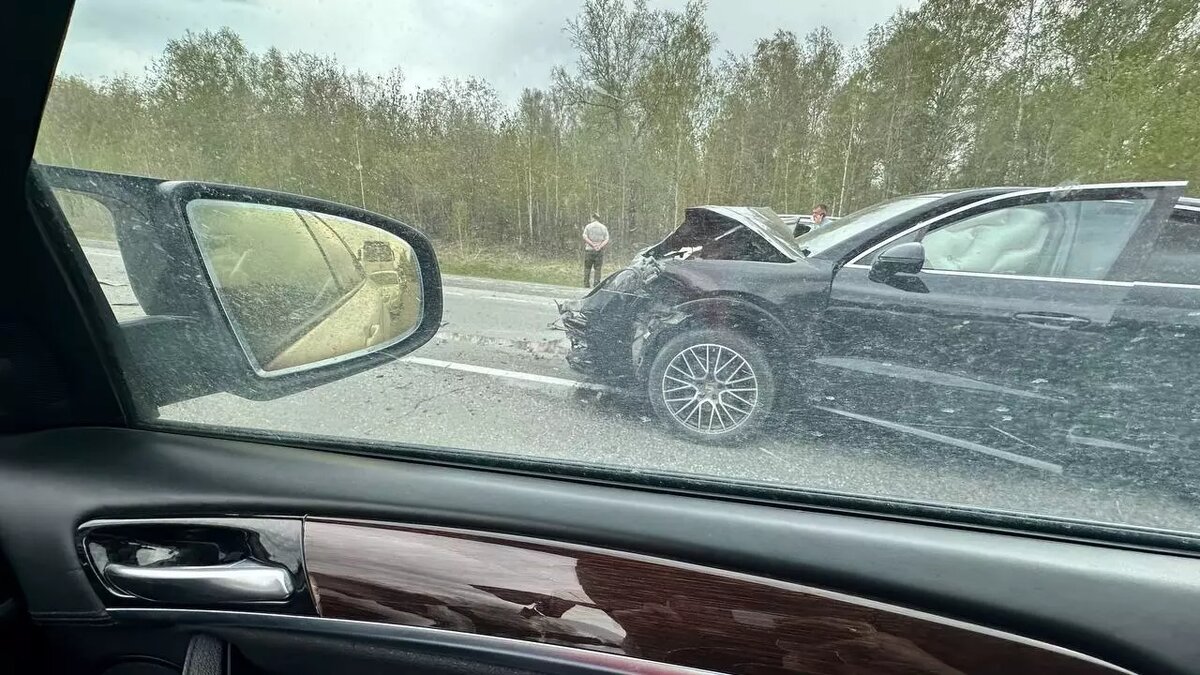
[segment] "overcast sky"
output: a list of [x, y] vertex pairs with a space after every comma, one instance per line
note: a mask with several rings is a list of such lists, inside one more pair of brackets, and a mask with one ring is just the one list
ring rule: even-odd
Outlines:
[[[250, 49], [259, 53], [274, 45], [284, 51], [304, 51], [334, 56], [347, 67], [378, 74], [401, 66], [410, 85], [432, 86], [442, 78], [483, 77], [507, 100], [514, 100], [523, 87], [547, 85], [553, 65], [570, 64], [576, 58], [562, 27], [578, 12], [583, 0], [78, 0], [58, 71], [93, 79], [120, 74], [140, 75], [168, 42], [184, 33], [228, 26], [240, 35]], [[709, 0], [706, 21], [718, 39], [717, 52], [749, 52], [756, 40], [782, 28], [802, 35], [823, 24], [829, 27], [835, 38], [850, 46], [858, 45], [872, 26], [887, 19], [898, 8], [915, 6], [918, 0]], [[687, 0], [649, 0], [654, 7], [679, 9]]]

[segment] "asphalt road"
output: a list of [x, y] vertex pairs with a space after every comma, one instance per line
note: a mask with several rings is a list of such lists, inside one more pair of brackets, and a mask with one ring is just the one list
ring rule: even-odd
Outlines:
[[[957, 448], [928, 443], [919, 446], [865, 430], [855, 423], [799, 412], [779, 421], [769, 433], [739, 448], [695, 445], [669, 433], [652, 418], [648, 404], [635, 393], [610, 391], [584, 382], [565, 365], [563, 334], [549, 327], [557, 315], [553, 300], [580, 296], [582, 289], [459, 277], [446, 277], [444, 326], [432, 342], [397, 362], [274, 401], [256, 402], [221, 393], [172, 405], [160, 411], [163, 418], [187, 423], [358, 438], [409, 444], [623, 466], [642, 470], [701, 474], [772, 483], [1200, 532], [1200, 505], [1164, 494], [1153, 483], [1119, 486], [1090, 482], [1067, 472], [1056, 475]], [[118, 251], [89, 241], [84, 250], [119, 320], [141, 314], [128, 285]]]

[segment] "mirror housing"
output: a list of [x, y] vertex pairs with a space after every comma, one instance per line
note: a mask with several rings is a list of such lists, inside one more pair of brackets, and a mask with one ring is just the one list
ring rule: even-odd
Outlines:
[[[256, 400], [273, 399], [340, 379], [395, 360], [425, 344], [439, 329], [442, 316], [441, 275], [432, 245], [421, 232], [396, 220], [354, 207], [302, 196], [238, 186], [186, 181], [182, 182], [41, 165], [34, 169], [50, 188], [90, 197], [111, 211], [115, 236], [127, 283], [139, 306], [138, 315], [114, 326], [123, 337], [116, 346], [119, 358], [128, 359], [138, 376], [127, 380], [137, 403], [155, 407], [221, 391]], [[285, 367], [266, 366], [247, 351], [245, 325], [238, 326], [221, 294], [211, 259], [207, 265], [194, 224], [189, 220], [188, 205], [199, 200], [226, 203], [236, 207], [301, 213], [320, 215], [328, 222], [349, 222], [371, 235], [361, 242], [347, 241], [344, 257], [371, 288], [370, 301], [384, 315], [404, 309], [404, 324], [386, 339], [371, 339], [375, 321], [362, 328], [341, 318], [316, 337], [306, 321], [300, 334], [310, 336], [308, 344], [290, 354]], [[400, 253], [389, 255], [377, 241], [403, 241]], [[334, 347], [311, 348], [316, 340], [328, 343], [330, 333], [336, 335]], [[359, 338], [355, 348], [339, 346], [351, 332]], [[104, 294], [96, 283], [96, 304], [106, 305]], [[420, 298], [418, 303], [401, 303], [405, 298]], [[399, 269], [402, 262], [411, 269], [411, 274]], [[300, 354], [318, 354], [304, 361]]]
[[923, 245], [919, 242], [908, 242], [886, 249], [877, 255], [870, 269], [869, 278], [873, 281], [883, 281], [898, 275], [916, 275], [922, 270], [925, 260], [925, 253]]

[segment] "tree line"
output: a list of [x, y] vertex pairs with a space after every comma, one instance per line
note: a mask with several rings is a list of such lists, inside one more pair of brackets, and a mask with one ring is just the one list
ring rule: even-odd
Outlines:
[[525, 89], [516, 103], [507, 103], [482, 79], [447, 79], [428, 89], [407, 86], [402, 64], [382, 76], [351, 71], [329, 54], [252, 52], [232, 29], [189, 33], [171, 41], [144, 74], [92, 80], [57, 77], [47, 105], [37, 156], [40, 162], [173, 178], [221, 181], [289, 191], [360, 205], [419, 227], [446, 245], [565, 254], [579, 249], [579, 229], [595, 211], [610, 228], [617, 248], [627, 252], [658, 239], [678, 223], [684, 207], [703, 203], [765, 205], [782, 213], [803, 212], [822, 201], [839, 215], [897, 195], [957, 186], [1194, 178], [1200, 168], [1200, 4], [1190, 0], [927, 0], [916, 10], [899, 10], [850, 51], [821, 26], [801, 37], [782, 29], [758, 40], [751, 54], [720, 53], [700, 0], [678, 11], [650, 9], [645, 0], [588, 0], [564, 28], [577, 54], [573, 64], [555, 69], [549, 87]]

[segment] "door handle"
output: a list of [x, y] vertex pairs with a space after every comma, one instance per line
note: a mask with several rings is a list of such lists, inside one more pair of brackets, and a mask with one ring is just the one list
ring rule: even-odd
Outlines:
[[1049, 327], [1066, 329], [1079, 328], [1089, 325], [1092, 321], [1083, 317], [1073, 315], [1035, 312], [1017, 313], [1013, 315], [1014, 319], [1031, 324]]
[[233, 563], [209, 566], [142, 567], [110, 563], [104, 569], [103, 575], [114, 587], [127, 594], [147, 600], [180, 604], [211, 604], [257, 602], [277, 602], [289, 600], [294, 588], [289, 570], [249, 560], [243, 560]]

